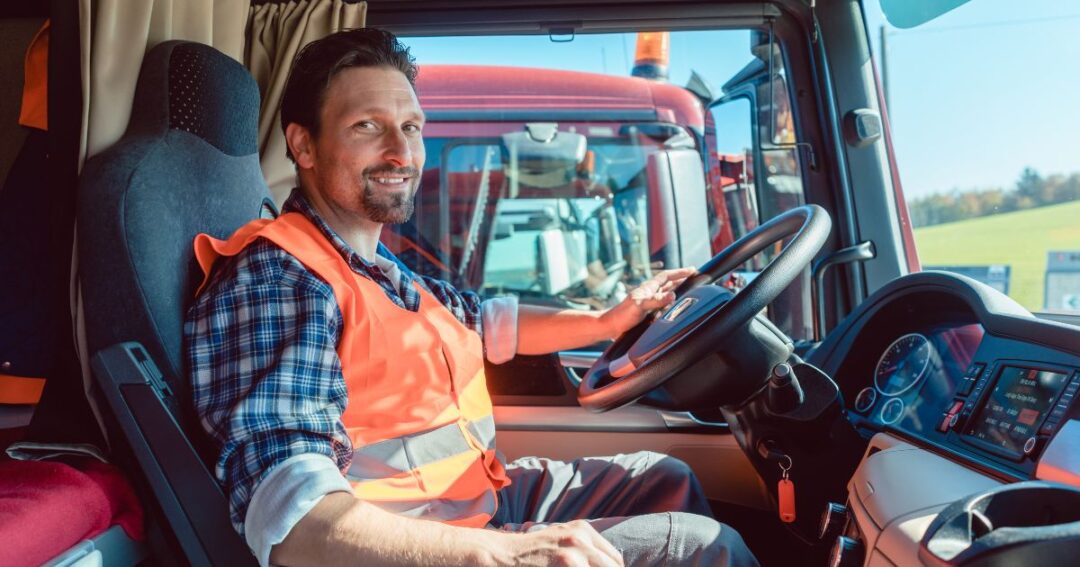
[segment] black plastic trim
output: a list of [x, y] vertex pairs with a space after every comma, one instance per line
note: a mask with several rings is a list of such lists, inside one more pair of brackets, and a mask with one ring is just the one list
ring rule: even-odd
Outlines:
[[187, 563], [195, 565], [256, 565], [255, 558], [229, 522], [228, 506], [219, 485], [187, 438], [165, 402], [153, 385], [161, 374], [140, 344], [129, 342], [111, 346], [96, 353], [91, 362], [94, 377], [138, 465], [139, 469], [164, 517], [164, 521], [179, 547], [175, 552], [182, 555]]

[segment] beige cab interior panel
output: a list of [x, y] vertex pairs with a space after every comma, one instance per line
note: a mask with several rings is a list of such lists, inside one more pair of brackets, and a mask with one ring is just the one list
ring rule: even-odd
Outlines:
[[901, 565], [918, 564], [918, 557], [919, 543], [936, 516], [946, 505], [940, 505], [916, 512], [894, 521], [880, 534], [876, 544], [875, 552], [889, 559], [895, 564]]
[[[528, 456], [539, 456], [562, 460], [570, 460], [587, 456], [608, 455], [646, 450], [670, 455], [685, 461], [697, 474], [709, 499], [760, 509], [770, 509], [764, 485], [731, 434], [681, 433], [662, 430], [664, 423], [656, 411], [645, 408], [618, 410], [604, 414], [592, 414], [580, 408], [524, 407], [495, 406], [495, 415], [499, 449], [510, 460]], [[612, 416], [605, 429], [603, 417]]]
[[953, 502], [969, 495], [999, 486], [1000, 482], [954, 462], [883, 433], [879, 433], [871, 441], [866, 454], [848, 485], [850, 504], [858, 527], [863, 534], [866, 548], [878, 552], [894, 564], [901, 565], [918, 564], [918, 550], [919, 542], [938, 511]]
[[896, 564], [892, 563], [887, 557], [875, 550], [871, 552], [866, 562], [866, 567], [896, 567]]
[[1000, 485], [997, 481], [935, 454], [903, 442], [894, 442], [887, 448], [869, 454], [863, 460], [849, 484], [849, 494], [856, 494], [865, 506], [872, 520], [880, 527], [885, 527], [895, 519], [915, 511], [950, 503], [965, 496]]

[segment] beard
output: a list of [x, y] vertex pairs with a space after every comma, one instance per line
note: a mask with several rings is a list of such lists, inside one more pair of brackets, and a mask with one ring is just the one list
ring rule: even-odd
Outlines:
[[[418, 189], [419, 181], [418, 171], [414, 167], [396, 168], [389, 166], [380, 166], [367, 169], [363, 172], [363, 190], [361, 207], [368, 218], [372, 221], [382, 224], [401, 224], [407, 222], [411, 217], [414, 211], [414, 198]], [[400, 176], [409, 178], [408, 188], [403, 192], [387, 193], [376, 190], [370, 180], [371, 175], [382, 174], [388, 176]]]

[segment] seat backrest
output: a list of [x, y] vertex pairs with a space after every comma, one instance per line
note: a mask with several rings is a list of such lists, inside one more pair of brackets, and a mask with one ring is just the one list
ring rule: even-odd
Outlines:
[[258, 143], [259, 88], [244, 66], [206, 45], [172, 40], [154, 47], [145, 57], [135, 95], [134, 108], [127, 131], [117, 144], [88, 161], [82, 174], [78, 202], [78, 239], [80, 274], [89, 354], [125, 340], [143, 343], [180, 400], [190, 400], [182, 352], [183, 320], [202, 275], [193, 257], [192, 241], [200, 231], [222, 239], [273, 205], [259, 165]]

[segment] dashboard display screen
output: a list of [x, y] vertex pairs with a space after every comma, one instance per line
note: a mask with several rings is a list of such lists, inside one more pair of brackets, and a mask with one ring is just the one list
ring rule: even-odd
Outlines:
[[1041, 422], [1066, 384], [1067, 374], [1019, 367], [1006, 366], [1001, 369], [995, 385], [972, 424], [970, 435], [982, 441], [1015, 455], [1020, 455], [1025, 441], [1036, 433]]

